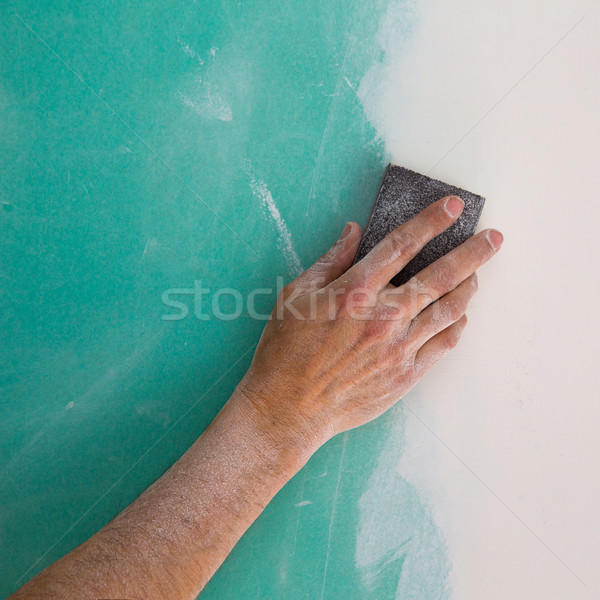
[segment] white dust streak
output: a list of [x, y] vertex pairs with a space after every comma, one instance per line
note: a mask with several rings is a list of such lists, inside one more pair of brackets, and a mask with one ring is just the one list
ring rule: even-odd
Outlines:
[[280, 245], [282, 250], [291, 275], [295, 277], [301, 274], [304, 270], [298, 255], [294, 248], [291, 234], [275, 202], [271, 193], [264, 182], [257, 179], [252, 170], [251, 164], [247, 161], [246, 170], [250, 178], [250, 187], [254, 195], [260, 199], [262, 205], [268, 212], [278, 232]]

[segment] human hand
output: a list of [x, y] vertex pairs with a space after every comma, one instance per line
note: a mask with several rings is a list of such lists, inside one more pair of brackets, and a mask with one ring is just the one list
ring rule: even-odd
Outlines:
[[482, 231], [419, 273], [403, 286], [395, 287], [388, 283], [420, 250], [425, 244], [452, 224], [462, 212], [463, 204], [455, 195], [438, 201], [388, 235], [359, 263], [352, 265], [361, 237], [360, 225], [349, 223], [336, 244], [309, 269], [283, 289], [259, 343], [251, 366], [238, 389], [250, 409], [267, 424], [265, 433], [281, 444], [291, 443], [312, 453], [320, 445], [339, 432], [362, 425], [383, 413], [412, 388], [434, 364], [456, 345], [467, 322], [465, 311], [477, 288], [476, 270], [496, 253], [503, 241], [501, 233], [493, 229]]

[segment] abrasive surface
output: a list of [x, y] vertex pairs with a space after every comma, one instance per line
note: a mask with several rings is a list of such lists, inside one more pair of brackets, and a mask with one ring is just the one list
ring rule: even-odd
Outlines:
[[361, 259], [382, 239], [394, 229], [416, 215], [432, 203], [445, 196], [454, 195], [460, 196], [465, 204], [463, 212], [454, 224], [424, 246], [420, 253], [405, 266], [400, 273], [393, 278], [391, 283], [397, 286], [402, 285], [414, 275], [468, 239], [474, 233], [485, 201], [484, 197], [426, 176], [402, 167], [390, 164], [387, 168], [359, 247], [355, 262]]

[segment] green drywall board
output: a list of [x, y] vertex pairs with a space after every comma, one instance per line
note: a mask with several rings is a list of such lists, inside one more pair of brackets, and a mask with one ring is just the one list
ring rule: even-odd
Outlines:
[[[235, 287], [244, 297], [255, 288], [275, 288], [277, 275], [288, 281], [329, 247], [349, 219], [365, 222], [387, 158], [357, 98], [361, 78], [382, 56], [376, 33], [389, 3], [379, 0], [354, 1], [154, 2], [68, 0], [61, 2], [4, 2], [0, 8], [0, 302], [2, 322], [0, 380], [0, 594], [2, 598], [109, 521], [180, 456], [216, 414], [244, 372], [264, 324], [245, 313], [233, 320], [195, 318], [190, 294], [176, 297], [191, 307], [185, 319], [163, 319], [175, 311], [161, 300], [166, 290]], [[441, 537], [412, 487], [392, 467], [401, 452], [401, 407], [366, 427], [335, 438], [277, 496], [209, 584], [202, 598], [332, 598], [443, 598], [448, 567]], [[364, 548], [371, 527], [398, 533], [384, 548]], [[390, 510], [368, 512], [373, 485], [381, 480]], [[398, 438], [387, 473], [382, 450], [392, 435]], [[398, 23], [400, 35], [409, 35], [413, 15], [407, 4], [405, 23]], [[257, 307], [267, 312], [276, 294], [258, 298]], [[422, 568], [405, 568], [411, 556]]]

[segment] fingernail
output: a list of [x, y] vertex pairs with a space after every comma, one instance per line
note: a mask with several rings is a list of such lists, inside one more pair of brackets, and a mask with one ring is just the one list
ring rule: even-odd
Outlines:
[[503, 242], [503, 235], [499, 231], [494, 229], [490, 229], [487, 233], [486, 236], [490, 244], [495, 251], [500, 247]]
[[451, 217], [455, 217], [459, 215], [462, 211], [464, 207], [464, 203], [460, 197], [456, 196], [451, 196], [446, 199], [444, 204], [444, 208]]
[[340, 236], [339, 240], [341, 241], [345, 239], [348, 236], [352, 230], [353, 224], [352, 222], [348, 222], [344, 228]]

